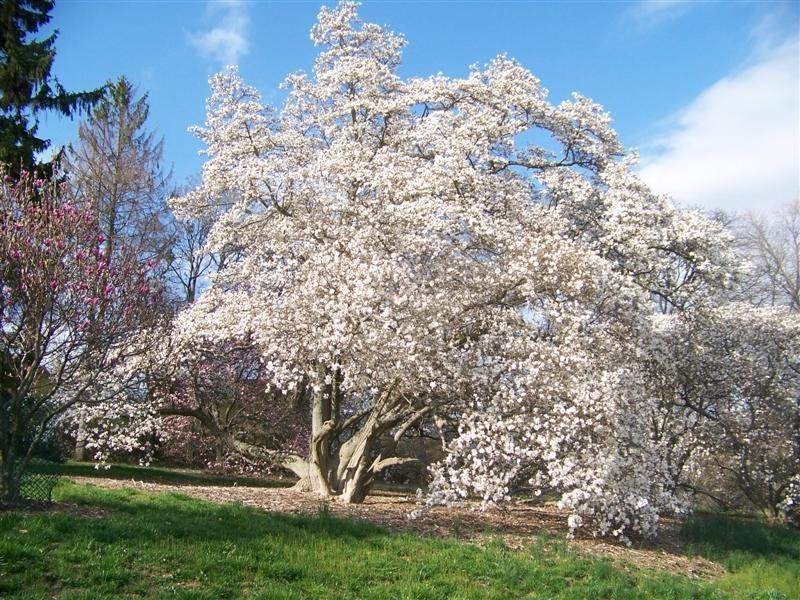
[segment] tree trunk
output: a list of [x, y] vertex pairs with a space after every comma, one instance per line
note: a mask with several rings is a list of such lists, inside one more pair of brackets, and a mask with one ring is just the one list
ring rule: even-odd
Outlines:
[[85, 461], [86, 445], [86, 428], [84, 419], [80, 419], [76, 435], [76, 440], [73, 455], [73, 460], [80, 462]]
[[[392, 456], [398, 441], [411, 425], [430, 412], [430, 407], [410, 411], [407, 405], [397, 403], [393, 385], [387, 387], [371, 407], [360, 414], [343, 419], [339, 413], [340, 401], [337, 375], [320, 371], [318, 381], [324, 381], [329, 375], [331, 383], [315, 390], [311, 398], [312, 431], [309, 450], [306, 456], [282, 456], [276, 451], [259, 447], [237, 439], [229, 432], [220, 428], [210, 416], [198, 409], [164, 408], [160, 411], [162, 415], [178, 415], [196, 417], [227, 448], [243, 455], [267, 459], [294, 473], [299, 479], [293, 488], [299, 491], [315, 493], [324, 498], [336, 497], [343, 503], [362, 503], [379, 473], [389, 466], [417, 460]], [[394, 428], [397, 428], [377, 456], [375, 452], [377, 440]], [[337, 445], [337, 437], [363, 422], [351, 436]]]
[[[326, 386], [321, 386], [313, 393], [312, 406], [312, 424], [309, 467], [309, 475], [311, 488], [322, 496], [327, 497], [331, 495], [333, 490], [330, 484], [329, 460], [331, 443], [330, 436], [333, 431], [332, 410], [331, 399]], [[324, 380], [325, 374], [323, 370], [320, 374], [320, 379]]]
[[15, 402], [16, 398], [4, 390], [0, 390], [2, 394], [0, 409], [0, 503], [12, 504], [18, 501], [20, 493], [20, 474], [18, 468], [19, 457], [17, 455], [17, 449], [19, 445], [15, 427], [11, 419], [12, 408], [18, 408], [19, 403]]
[[21, 469], [17, 459], [12, 453], [5, 453], [0, 462], [0, 503], [9, 504], [15, 504], [20, 498]]
[[339, 465], [336, 475], [338, 485], [337, 488], [340, 492], [342, 501], [346, 503], [359, 503], [363, 501], [367, 493], [366, 484], [373, 474], [369, 469], [369, 462], [373, 447], [381, 430], [380, 423], [375, 415], [371, 414], [361, 429], [341, 446], [339, 452]]
[[[431, 412], [432, 406], [418, 407], [414, 410], [405, 404], [398, 402], [393, 383], [385, 389], [368, 411], [343, 420], [339, 414], [338, 378], [334, 372], [331, 378], [332, 383], [314, 394], [312, 409], [312, 437], [306, 476], [302, 477], [294, 489], [319, 493], [324, 497], [336, 496], [343, 503], [362, 503], [381, 471], [388, 466], [417, 461], [413, 458], [403, 458], [394, 456], [399, 441], [412, 425]], [[363, 423], [350, 437], [336, 447], [333, 443], [337, 435], [347, 432], [363, 419]], [[378, 440], [394, 428], [393, 434], [382, 445], [380, 453], [375, 451]]]

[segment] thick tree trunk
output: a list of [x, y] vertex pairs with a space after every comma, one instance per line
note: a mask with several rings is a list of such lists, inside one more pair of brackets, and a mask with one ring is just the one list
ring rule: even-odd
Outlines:
[[381, 427], [376, 415], [371, 414], [362, 428], [340, 447], [339, 456], [339, 464], [336, 475], [339, 484], [338, 488], [340, 492], [342, 501], [346, 503], [359, 503], [363, 501], [367, 492], [367, 482], [372, 478], [373, 474], [369, 469], [369, 461], [376, 441], [381, 432]]
[[[332, 407], [330, 394], [327, 386], [322, 386], [314, 393], [312, 401], [312, 424], [309, 466], [309, 476], [312, 480], [311, 487], [323, 497], [329, 497], [335, 489], [331, 488], [329, 465], [331, 442], [330, 436], [333, 431], [334, 423], [332, 419]], [[324, 380], [325, 375], [324, 371], [319, 374], [320, 379]]]
[[[314, 444], [315, 439], [321, 440], [346, 428], [334, 409], [331, 420], [321, 423], [312, 438], [311, 468], [316, 474], [327, 473], [327, 481], [317, 489], [311, 484], [310, 489], [325, 494], [333, 493], [343, 503], [360, 503], [365, 499], [380, 472], [388, 466], [409, 462], [415, 459], [392, 456], [400, 439], [413, 424], [431, 411], [430, 406], [409, 413], [409, 406], [397, 404], [392, 385], [386, 389], [367, 413], [354, 419], [351, 426], [363, 418], [363, 424], [347, 440], [341, 443], [333, 454], [320, 456], [324, 462], [314, 463], [319, 455], [314, 448], [322, 448], [323, 444]], [[380, 454], [375, 452], [377, 441], [393, 429], [393, 435], [383, 442]], [[330, 450], [331, 445], [329, 440], [325, 448]], [[333, 398], [337, 394], [331, 393], [327, 398]]]
[[[341, 399], [336, 374], [320, 371], [318, 379], [324, 381], [329, 377], [330, 384], [322, 386], [311, 396], [312, 431], [308, 456], [281, 456], [278, 452], [252, 445], [237, 439], [217, 425], [211, 417], [198, 409], [164, 408], [160, 414], [190, 416], [199, 420], [229, 449], [246, 456], [271, 460], [299, 477], [294, 489], [318, 494], [323, 498], [337, 497], [343, 503], [359, 503], [364, 500], [380, 472], [387, 467], [416, 460], [393, 456], [398, 441], [413, 424], [431, 411], [430, 406], [412, 411], [406, 403], [400, 403], [394, 393], [394, 386], [387, 387], [373, 405], [358, 414], [343, 419], [340, 414]], [[378, 440], [392, 431], [391, 436], [382, 441], [380, 452], [376, 452]], [[345, 433], [351, 434], [346, 440], [337, 444], [337, 437]]]
[[356, 504], [364, 501], [372, 486], [373, 479], [368, 474], [365, 469], [359, 469], [354, 475], [343, 482], [343, 488], [340, 497], [341, 501], [348, 504], [352, 503]]

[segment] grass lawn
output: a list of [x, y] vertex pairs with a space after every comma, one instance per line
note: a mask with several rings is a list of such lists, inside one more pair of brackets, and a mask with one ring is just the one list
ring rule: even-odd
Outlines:
[[31, 463], [27, 470], [32, 473], [48, 473], [53, 472], [68, 476], [99, 477], [118, 479], [144, 481], [156, 483], [207, 486], [230, 486], [234, 485], [249, 487], [280, 487], [293, 485], [294, 480], [286, 479], [269, 479], [246, 477], [237, 477], [211, 474], [200, 470], [181, 469], [153, 466], [146, 467], [126, 464], [113, 464], [105, 468], [96, 468], [96, 463], [84, 462], [68, 462], [64, 463]]
[[214, 505], [174, 493], [154, 495], [128, 489], [108, 490], [62, 482], [56, 489], [56, 500], [81, 506], [73, 512], [0, 512], [0, 598], [108, 598], [133, 597], [232, 598], [444, 598], [794, 598], [800, 582], [800, 534], [756, 524], [698, 519], [687, 524], [686, 534], [694, 552], [722, 561], [733, 572], [714, 582], [698, 582], [676, 575], [613, 565], [609, 560], [583, 558], [569, 551], [563, 541], [541, 537], [525, 550], [507, 550], [499, 540], [483, 548], [453, 539], [433, 539], [404, 534], [391, 534], [369, 523], [333, 518], [323, 512], [314, 517], [276, 515], [237, 505]]
[[703, 556], [723, 565], [729, 573], [717, 581], [718, 588], [733, 593], [741, 590], [757, 592], [752, 595], [740, 594], [741, 597], [782, 598], [800, 598], [800, 532], [782, 526], [770, 525], [754, 520], [716, 515], [699, 515], [688, 520], [682, 528], [682, 536], [686, 540], [688, 552]]

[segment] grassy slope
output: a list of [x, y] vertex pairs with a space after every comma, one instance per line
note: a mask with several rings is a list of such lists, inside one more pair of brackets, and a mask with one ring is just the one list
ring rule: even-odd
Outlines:
[[[483, 549], [462, 542], [389, 534], [370, 524], [331, 518], [324, 514], [312, 518], [268, 514], [240, 506], [209, 504], [177, 494], [152, 495], [132, 490], [107, 490], [64, 483], [57, 488], [57, 499], [107, 511], [101, 518], [60, 513], [0, 513], [0, 598], [105, 598], [120, 597], [246, 598], [652, 598], [724, 598], [739, 584], [746, 585], [733, 597], [752, 598], [780, 598], [760, 582], [747, 579], [713, 584], [693, 582], [678, 576], [632, 569], [620, 570], [607, 561], [579, 557], [568, 551], [562, 541], [541, 539], [525, 551], [507, 551], [498, 541]], [[768, 530], [766, 546], [745, 550], [717, 527], [686, 532], [700, 540], [695, 551], [739, 564], [733, 577], [762, 560], [773, 562], [778, 553], [796, 573], [800, 537], [781, 530]]]

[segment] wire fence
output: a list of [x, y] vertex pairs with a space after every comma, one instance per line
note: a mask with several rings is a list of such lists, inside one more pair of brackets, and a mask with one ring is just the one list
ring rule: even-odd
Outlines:
[[52, 493], [61, 476], [60, 471], [60, 466], [56, 463], [39, 459], [33, 459], [28, 465], [22, 475], [20, 482], [20, 498], [26, 500], [42, 502], [52, 502]]

